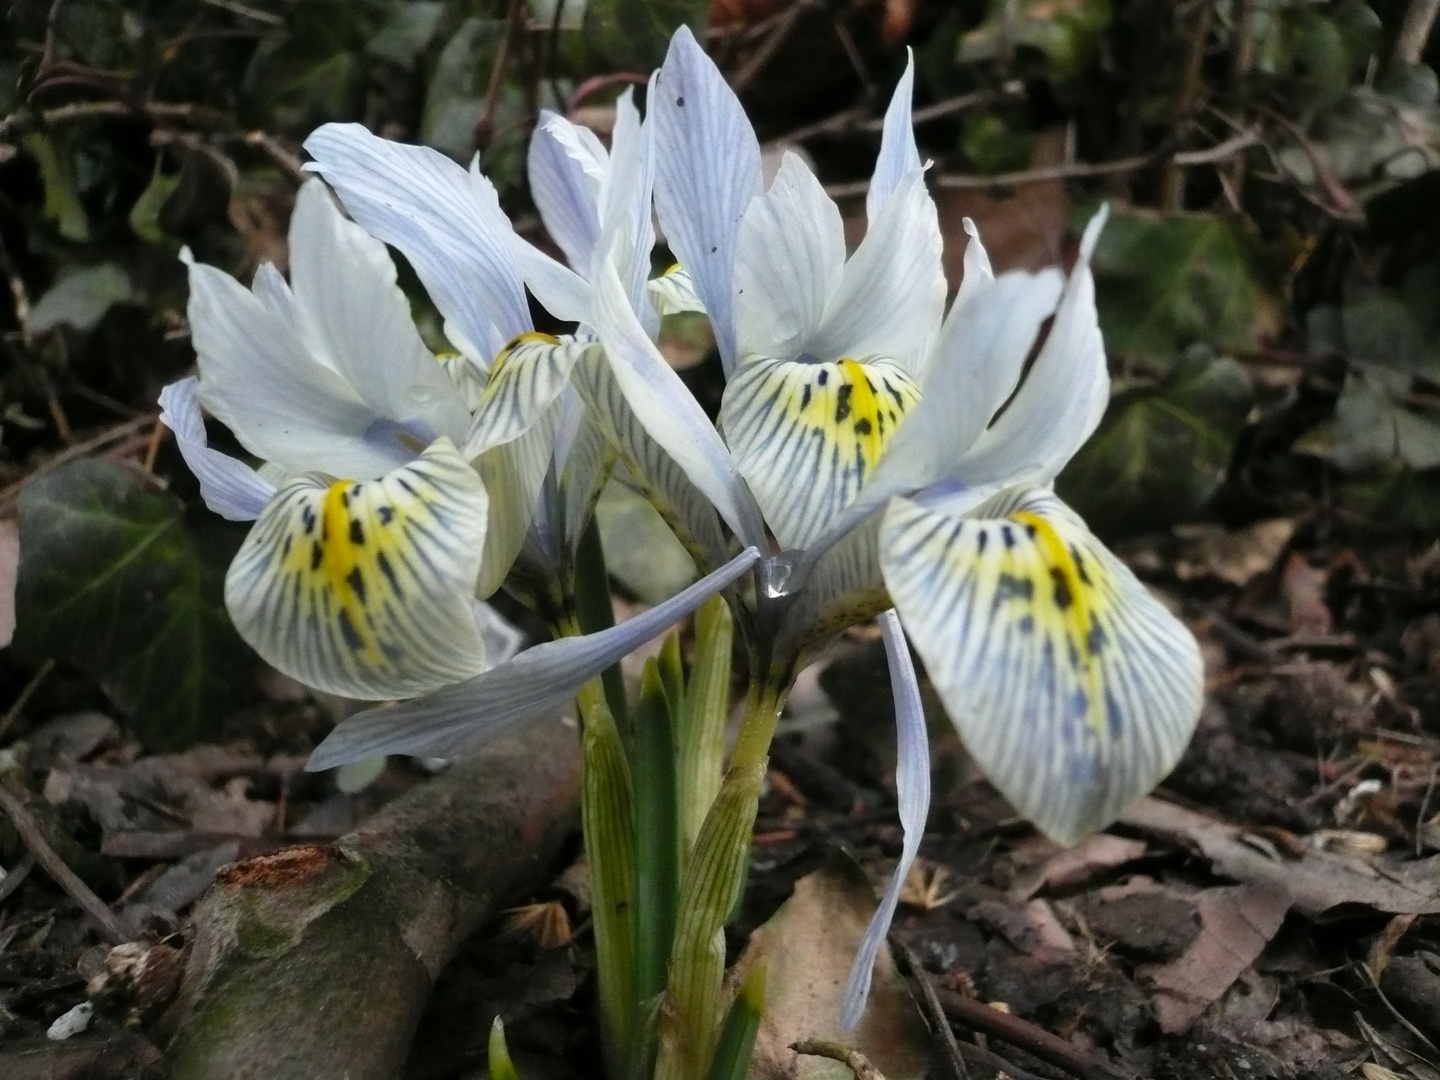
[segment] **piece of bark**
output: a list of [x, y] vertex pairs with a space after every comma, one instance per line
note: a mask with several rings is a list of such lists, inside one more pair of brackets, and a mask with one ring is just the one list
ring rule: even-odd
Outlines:
[[227, 866], [196, 910], [185, 978], [168, 1022], [179, 1025], [166, 1053], [169, 1080], [389, 1080], [399, 1074], [434, 979], [464, 939], [514, 895], [539, 882], [572, 824], [578, 785], [578, 743], [574, 730], [558, 722], [540, 725], [486, 748], [395, 801], [353, 832], [328, 845], [301, 845]]

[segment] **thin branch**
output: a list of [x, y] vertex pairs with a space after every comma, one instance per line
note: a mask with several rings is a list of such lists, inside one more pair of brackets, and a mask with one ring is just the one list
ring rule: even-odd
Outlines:
[[0, 880], [0, 903], [2, 903], [18, 889], [36, 864], [35, 856], [27, 850], [20, 859]]
[[[1186, 59], [1172, 114], [1172, 120], [1177, 136], [1185, 128], [1196, 111], [1204, 86], [1202, 70], [1214, 9], [1212, 0], [1200, 0], [1200, 12], [1189, 37]], [[1163, 211], [1170, 212], [1178, 211], [1183, 205], [1186, 174], [1183, 167], [1173, 157], [1166, 165], [1162, 181], [1160, 206]]]
[[1063, 1069], [1084, 1080], [1131, 1080], [1130, 1076], [1090, 1053], [1026, 1020], [947, 990], [937, 989], [936, 993], [947, 1016], [953, 1021], [987, 1034], [1026, 1051], [1039, 1059]]
[[948, 1063], [954, 1080], [970, 1080], [968, 1071], [953, 1032], [946, 1018], [934, 986], [915, 953], [908, 945], [892, 933], [888, 939], [893, 951], [899, 955], [908, 969], [908, 975], [921, 989], [921, 1002], [928, 1022], [945, 1049]]
[[21, 800], [0, 783], [0, 809], [5, 812], [26, 847], [55, 883], [97, 924], [103, 935], [113, 946], [125, 943], [129, 938], [114, 914], [64, 862], [51, 846], [42, 831]]
[[731, 87], [738, 96], [759, 73], [786, 39], [804, 14], [821, 6], [813, 0], [798, 0], [778, 15], [772, 28], [761, 45], [730, 80]]
[[124, 438], [145, 427], [158, 421], [158, 416], [153, 413], [147, 413], [108, 429], [92, 438], [68, 447], [22, 478], [0, 491], [0, 510], [6, 509], [13, 499], [25, 486], [63, 464]]
[[839, 1062], [849, 1068], [854, 1074], [857, 1080], [885, 1080], [883, 1074], [862, 1054], [857, 1050], [832, 1042], [814, 1039], [806, 1039], [791, 1044], [790, 1049], [801, 1055], [822, 1057]]
[[1391, 59], [1391, 68], [1411, 67], [1419, 62], [1440, 9], [1440, 0], [1411, 0], [1398, 33]]

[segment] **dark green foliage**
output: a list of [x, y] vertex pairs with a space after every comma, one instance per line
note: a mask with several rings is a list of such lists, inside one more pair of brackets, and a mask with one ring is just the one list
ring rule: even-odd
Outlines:
[[175, 749], [216, 735], [216, 722], [230, 711], [252, 686], [250, 653], [237, 636], [220, 601], [223, 572], [234, 549], [234, 533], [212, 526], [197, 531], [187, 527], [180, 502], [138, 471], [103, 459], [82, 459], [61, 467], [29, 484], [19, 498], [20, 561], [15, 648], [33, 657], [51, 656], [68, 661], [98, 681], [148, 747], [155, 750]]

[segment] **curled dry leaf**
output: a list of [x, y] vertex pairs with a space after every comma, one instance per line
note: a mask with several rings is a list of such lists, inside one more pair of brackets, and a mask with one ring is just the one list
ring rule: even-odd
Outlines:
[[837, 857], [797, 882], [793, 893], [769, 921], [755, 931], [736, 968], [739, 977], [763, 956], [767, 962], [766, 1001], [749, 1072], [750, 1080], [850, 1080], [852, 1073], [837, 1061], [797, 1055], [791, 1045], [801, 1040], [816, 1040], [857, 1049], [890, 1080], [918, 1080], [926, 1074], [930, 1049], [929, 1035], [917, 1007], [896, 970], [888, 947], [880, 950], [867, 1008], [854, 1032], [841, 1031], [839, 1017], [849, 969], [877, 903], [865, 873], [848, 858]]

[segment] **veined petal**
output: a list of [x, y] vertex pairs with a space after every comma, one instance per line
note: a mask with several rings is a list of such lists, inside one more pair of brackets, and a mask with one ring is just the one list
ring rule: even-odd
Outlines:
[[531, 192], [547, 232], [561, 249], [572, 267], [588, 269], [600, 235], [598, 208], [600, 190], [609, 168], [608, 156], [593, 133], [548, 110], [542, 110], [539, 123], [530, 141], [528, 153], [528, 169]]
[[[265, 262], [257, 268], [251, 283], [251, 290], [268, 311], [293, 331], [297, 332], [293, 293], [283, 276], [273, 263]], [[185, 248], [181, 258], [188, 264], [193, 261]]]
[[[802, 667], [844, 630], [868, 621], [888, 608], [891, 602], [881, 573], [878, 548], [879, 515], [874, 515], [831, 547], [815, 562], [814, 567], [795, 587], [793, 598], [783, 614], [774, 649], [776, 655], [797, 658], [797, 668]], [[795, 557], [790, 553], [777, 556], [778, 560]]]
[[436, 359], [459, 393], [467, 408], [472, 412], [480, 406], [488, 380], [488, 374], [485, 368], [468, 352], [446, 352], [437, 354]]
[[[583, 362], [577, 370], [575, 385], [597, 430], [628, 470], [633, 481], [661, 515], [699, 567], [705, 570], [720, 566], [727, 558], [727, 548], [715, 508], [687, 475], [684, 470], [647, 431], [623, 394], [608, 358]], [[566, 520], [576, 542], [600, 491], [595, 489], [587, 504], [585, 517], [573, 516]]]
[[258, 517], [275, 493], [275, 487], [244, 463], [208, 447], [201, 409], [196, 393], [197, 379], [190, 377], [164, 387], [160, 394], [161, 420], [175, 434], [179, 450], [187, 465], [199, 481], [202, 498], [211, 510], [231, 521], [250, 521]]
[[694, 610], [709, 597], [731, 584], [756, 562], [760, 554], [753, 547], [667, 601], [615, 627], [590, 635], [566, 638], [538, 645], [462, 684], [446, 688], [423, 699], [364, 712], [341, 723], [315, 750], [305, 768], [315, 772], [379, 753], [448, 756], [563, 707], [587, 681]]
[[768, 544], [758, 507], [722, 439], [682, 381], [658, 351], [638, 321], [612, 264], [605, 262], [595, 283], [595, 323], [613, 378], [648, 435], [671, 457], [743, 542], [758, 549]]
[[524, 281], [541, 305], [557, 319], [567, 322], [585, 323], [589, 321], [590, 289], [587, 280], [570, 268], [560, 263], [518, 235], [513, 235], [512, 252]]
[[[616, 452], [600, 421], [589, 409], [582, 406], [576, 430], [564, 456], [561, 474], [561, 486], [565, 502], [565, 544], [570, 551], [577, 550], [584, 531], [590, 521], [600, 494], [614, 464]], [[710, 521], [714, 523], [714, 543], [718, 552], [724, 551], [719, 538], [718, 522], [712, 509], [708, 507]], [[603, 360], [585, 369], [606, 370]], [[613, 396], [624, 402], [617, 388]], [[703, 504], [697, 493], [696, 502]]]
[[914, 169], [902, 179], [868, 228], [867, 235], [845, 266], [842, 282], [830, 299], [822, 323], [806, 346], [806, 351], [819, 358], [881, 354], [897, 358], [912, 375], [917, 373], [936, 336], [943, 315], [946, 285], [941, 259], [942, 243], [935, 206], [925, 187], [923, 170]]
[[444, 317], [458, 324], [465, 337], [489, 359], [509, 340], [532, 327], [521, 279], [511, 250], [513, 228], [500, 208], [493, 185], [476, 171], [470, 171], [431, 148], [399, 144], [371, 135], [362, 125], [330, 123], [316, 130], [305, 142], [305, 149], [317, 160], [312, 166], [331, 184], [354, 219], [370, 233], [404, 253]]
[[471, 606], [486, 529], [487, 496], [478, 477], [446, 439], [440, 439], [412, 463], [372, 482], [334, 481], [317, 474], [305, 474], [284, 483], [250, 532], [226, 575], [225, 600], [236, 628], [267, 662], [309, 686], [347, 697], [373, 699], [413, 696], [475, 675], [485, 664], [484, 643]]
[[660, 275], [647, 282], [647, 291], [659, 315], [663, 316], [685, 312], [705, 313], [705, 307], [695, 290], [693, 281], [688, 271], [679, 263], [675, 263]]
[[867, 221], [874, 224], [882, 207], [909, 173], [922, 167], [914, 137], [912, 119], [914, 68], [913, 50], [907, 48], [907, 66], [893, 93], [884, 118], [880, 151], [867, 193], [866, 203]]
[[752, 200], [742, 219], [735, 256], [736, 332], [740, 367], [752, 357], [793, 357], [799, 354], [818, 329], [830, 298], [841, 283], [845, 262], [844, 226], [837, 206], [799, 156], [787, 151], [770, 189]]
[[930, 802], [930, 771], [928, 737], [918, 683], [903, 629], [894, 609], [881, 614], [879, 620], [891, 679], [897, 730], [897, 762], [895, 781], [903, 836], [901, 856], [879, 906], [866, 931], [849, 975], [841, 1012], [841, 1027], [847, 1030], [854, 1028], [862, 1016], [875, 962], [894, 916], [902, 887], [919, 852]]
[[666, 239], [679, 260], [691, 273], [697, 291], [714, 325], [718, 347], [727, 375], [736, 365], [734, 266], [740, 221], [751, 200], [762, 191], [759, 144], [740, 103], [686, 26], [675, 32], [648, 106], [656, 127], [657, 151], [656, 205]]
[[484, 392], [462, 448], [466, 458], [472, 458], [493, 447], [513, 440], [528, 430], [557, 400], [568, 384], [573, 367], [582, 356], [599, 348], [597, 343], [557, 338], [552, 335], [530, 331], [513, 340], [495, 357]]
[[1196, 723], [1204, 695], [1200, 651], [1189, 631], [1092, 535], [1076, 515], [1048, 491], [1030, 490], [1000, 496], [970, 518], [959, 518], [896, 499], [886, 513], [881, 533], [881, 562], [891, 595], [939, 694], [968, 749], [1011, 804], [1052, 839], [1067, 845], [1104, 826], [1163, 779], [1179, 759]]
[[[658, 318], [645, 298], [655, 237], [652, 207], [656, 166], [654, 150], [654, 124], [643, 123], [633, 101], [633, 88], [627, 88], [616, 103], [616, 123], [612, 137], [611, 170], [601, 209], [602, 250], [614, 259], [633, 308], [647, 333], [653, 338], [658, 330]], [[593, 278], [596, 270], [592, 262], [586, 276]]]
[[1109, 212], [1105, 206], [1087, 224], [1076, 265], [1065, 284], [1048, 337], [1009, 406], [976, 442], [972, 451], [949, 475], [971, 487], [1002, 480], [1012, 484], [1044, 485], [1051, 481], [1098, 426], [1109, 400], [1109, 377], [1094, 297], [1094, 283], [1088, 263]]
[[935, 403], [924, 410], [933, 427], [944, 427], [942, 432], [918, 430], [910, 439], [922, 440], [939, 449], [942, 445], [951, 462], [958, 461], [986, 429], [997, 412], [1013, 393], [1046, 319], [1054, 313], [1065, 279], [1053, 266], [1038, 273], [1012, 272], [990, 279], [980, 278], [972, 288], [964, 286], [943, 327], [922, 383], [927, 398], [935, 395]]
[[782, 359], [752, 361], [740, 366], [725, 389], [719, 418], [726, 440], [767, 521], [783, 549], [806, 548], [858, 494], [905, 415], [920, 397], [917, 389], [901, 365], [890, 357], [876, 356], [859, 361], [849, 358], [821, 363]]
[[420, 447], [408, 449], [387, 434], [369, 438], [377, 417], [336, 370], [314, 359], [290, 325], [270, 311], [256, 295], [219, 269], [190, 261], [189, 268], [190, 295], [187, 309], [201, 378], [197, 392], [203, 405], [232, 431], [247, 451], [296, 472], [314, 468], [334, 474], [375, 478], [411, 458]]
[[344, 217], [319, 178], [301, 185], [290, 226], [291, 288], [297, 327], [312, 352], [341, 374], [376, 416], [425, 431], [422, 445], [443, 434], [458, 440], [470, 420], [464, 402], [415, 329], [408, 300], [399, 286], [394, 264], [384, 244]]
[[536, 513], [551, 460], [560, 414], [560, 404], [552, 403], [522, 435], [487, 450], [473, 461], [489, 497], [489, 526], [485, 538], [482, 561], [475, 589], [479, 596], [489, 596], [499, 589], [521, 550]]

